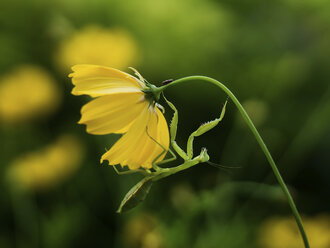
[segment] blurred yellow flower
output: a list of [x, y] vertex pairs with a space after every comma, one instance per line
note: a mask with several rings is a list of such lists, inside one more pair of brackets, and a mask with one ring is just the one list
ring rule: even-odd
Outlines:
[[[75, 86], [72, 92], [75, 95], [81, 95], [86, 94], [96, 98], [82, 107], [81, 112], [82, 116], [79, 123], [87, 125], [87, 132], [93, 134], [126, 133], [115, 144], [113, 147], [102, 156], [101, 161], [108, 160], [110, 165], [120, 164], [122, 166], [128, 165], [129, 169], [136, 169], [140, 167], [147, 168], [151, 168], [153, 160], [164, 150], [159, 143], [167, 150], [169, 147], [169, 133], [166, 121], [162, 113], [158, 108], [154, 100], [152, 95], [143, 92], [148, 89], [142, 78], [138, 79], [128, 74], [118, 70], [102, 66], [92, 65], [77, 65], [72, 68], [74, 72], [69, 75], [72, 79], [72, 81]], [[165, 157], [165, 153], [155, 161], [160, 161]], [[157, 144], [152, 138], [156, 140], [159, 144]]]
[[40, 67], [29, 65], [21, 66], [15, 69], [10, 73], [4, 76], [0, 80], [0, 122], [9, 123], [16, 123], [32, 119], [41, 115], [48, 114], [55, 110], [59, 104], [61, 97], [60, 91], [56, 83], [49, 73]]
[[135, 248], [158, 248], [165, 247], [164, 240], [162, 236], [160, 223], [158, 219], [154, 215], [144, 213], [140, 213], [132, 218], [130, 218], [128, 222], [124, 225], [124, 228], [122, 233], [123, 241], [123, 247]]
[[[260, 227], [259, 240], [260, 247], [265, 248], [298, 248], [303, 247], [303, 243], [300, 235], [295, 221], [293, 218], [285, 217], [274, 217], [265, 221]], [[310, 242], [310, 247], [317, 248], [330, 248], [330, 216], [326, 215], [320, 215], [313, 218], [303, 218], [304, 226]]]
[[98, 64], [124, 69], [136, 62], [137, 55], [137, 46], [135, 41], [129, 33], [123, 30], [113, 30], [104, 28], [97, 26], [88, 26], [83, 29], [75, 33], [68, 39], [63, 41], [56, 56], [57, 61], [62, 68], [69, 68], [77, 64]]
[[83, 148], [80, 141], [75, 137], [71, 135], [61, 135], [56, 142], [38, 151], [25, 154], [17, 158], [8, 168], [8, 175], [9, 179], [13, 184], [18, 185], [25, 189], [32, 190], [41, 190], [46, 189], [60, 182], [71, 175], [75, 171], [76, 171], [82, 159], [83, 153]]

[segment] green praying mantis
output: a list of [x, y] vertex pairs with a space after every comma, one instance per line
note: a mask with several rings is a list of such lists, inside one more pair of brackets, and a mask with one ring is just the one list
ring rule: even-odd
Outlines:
[[120, 171], [116, 166], [112, 166], [118, 175], [137, 173], [141, 173], [144, 177], [141, 181], [136, 184], [125, 196], [121, 203], [117, 212], [120, 213], [127, 211], [135, 207], [145, 199], [153, 183], [154, 182], [191, 167], [200, 163], [207, 162], [212, 165], [217, 166], [213, 163], [209, 162], [210, 157], [209, 156], [206, 148], [202, 148], [200, 154], [194, 157], [193, 152], [193, 146], [194, 138], [200, 136], [215, 127], [223, 118], [225, 113], [227, 101], [225, 103], [221, 111], [220, 117], [212, 121], [203, 124], [189, 136], [187, 143], [187, 153], [177, 144], [176, 139], [178, 120], [178, 112], [175, 106], [171, 102], [167, 100], [163, 93], [163, 97], [168, 105], [174, 112], [170, 125], [170, 144], [174, 151], [185, 161], [176, 167], [166, 168], [159, 167], [162, 165], [178, 159], [176, 155], [169, 147], [168, 151], [171, 155], [171, 158], [166, 159], [156, 163], [156, 162], [167, 150], [158, 142], [154, 138], [150, 136], [146, 128], [146, 132], [150, 139], [157, 143], [163, 150], [154, 160], [152, 163], [152, 169], [141, 169]]

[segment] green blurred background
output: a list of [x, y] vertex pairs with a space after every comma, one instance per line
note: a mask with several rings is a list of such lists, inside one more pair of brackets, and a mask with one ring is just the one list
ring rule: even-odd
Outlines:
[[[85, 127], [77, 124], [80, 117], [80, 108], [90, 98], [71, 96], [72, 84], [67, 76], [72, 65], [82, 63], [106, 65], [130, 72], [128, 66], [136, 67], [148, 81], [158, 85], [164, 80], [192, 75], [206, 75], [217, 79], [227, 85], [240, 100], [255, 123], [275, 159], [303, 217], [313, 248], [330, 247], [330, 124], [330, 2], [326, 0], [230, 0], [172, 0], [162, 1], [146, 0], [132, 1], [110, 0], [49, 0], [1, 0], [0, 5], [0, 135], [1, 142], [0, 182], [0, 247], [135, 247], [152, 248], [201, 247], [205, 248], [222, 247], [230, 248], [243, 247], [288, 248], [303, 247], [288, 205], [274, 178], [263, 154], [233, 104], [229, 102], [224, 120], [215, 129], [196, 139], [195, 152], [206, 146], [213, 162], [240, 168], [222, 170], [202, 164], [161, 181], [154, 185], [144, 204], [126, 214], [116, 214], [116, 210], [125, 194], [139, 179], [138, 175], [119, 176], [106, 163], [99, 165], [100, 156], [120, 137], [115, 135], [95, 136], [85, 133]], [[206, 82], [192, 82], [168, 89], [165, 96], [179, 108], [178, 143], [184, 147], [188, 136], [202, 123], [217, 117], [227, 96], [219, 90]], [[165, 117], [170, 120], [172, 112], [168, 110]], [[182, 161], [178, 160], [171, 165], [178, 165]]]

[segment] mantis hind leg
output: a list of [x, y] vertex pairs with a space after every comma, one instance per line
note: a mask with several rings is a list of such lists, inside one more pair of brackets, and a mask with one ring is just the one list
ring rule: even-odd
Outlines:
[[156, 156], [156, 157], [152, 162], [153, 167], [155, 170], [159, 170], [161, 169], [158, 165], [167, 163], [172, 161], [176, 159], [177, 158], [174, 152], [169, 148], [168, 150], [172, 156], [171, 158], [165, 159], [161, 161], [156, 164], [156, 162], [163, 154], [167, 152], [167, 151], [163, 145], [161, 144], [148, 133], [148, 128], [146, 128], [146, 132], [149, 138], [153, 141], [159, 146], [162, 148], [162, 152]]
[[175, 160], [177, 159], [177, 157], [173, 151], [169, 148], [168, 150], [172, 157], [167, 159], [161, 160], [163, 161], [158, 162], [158, 165], [164, 164]]
[[124, 175], [136, 173], [140, 173], [144, 175], [145, 175], [152, 173], [148, 170], [143, 170], [139, 169], [133, 170], [124, 170], [120, 171], [116, 166], [115, 164], [114, 166], [112, 166], [115, 171], [118, 175]]

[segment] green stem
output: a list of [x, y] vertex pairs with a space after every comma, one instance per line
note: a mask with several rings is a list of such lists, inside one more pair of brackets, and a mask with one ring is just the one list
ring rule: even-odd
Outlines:
[[233, 93], [224, 85], [215, 79], [203, 76], [189, 76], [176, 80], [169, 84], [157, 88], [157, 91], [161, 92], [167, 88], [183, 82], [194, 80], [202, 80], [207, 81], [221, 88], [231, 99], [236, 106], [255, 137], [266, 157], [274, 173], [276, 178], [282, 189], [287, 199], [300, 231], [305, 247], [305, 248], [309, 248], [309, 244], [302, 222], [301, 218], [293, 200], [285, 183], [271, 155], [267, 147], [256, 128], [245, 110]]

